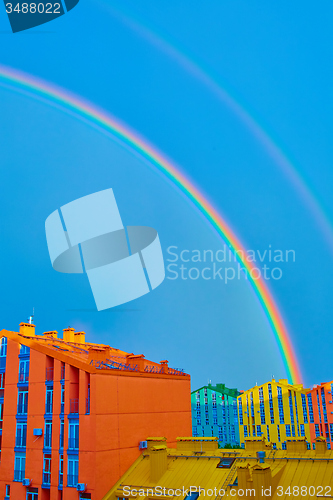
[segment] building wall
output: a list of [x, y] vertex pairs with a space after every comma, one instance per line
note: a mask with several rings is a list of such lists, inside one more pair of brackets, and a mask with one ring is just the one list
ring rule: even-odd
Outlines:
[[203, 387], [196, 391], [192, 392], [191, 397], [192, 419], [192, 426], [193, 436], [213, 437], [217, 437], [221, 448], [228, 444], [234, 446], [239, 444], [239, 428], [237, 410], [237, 398], [232, 396], [227, 392], [232, 391], [225, 388], [223, 391], [223, 384], [219, 384], [221, 390], [218, 390], [218, 386], [215, 387], [211, 386]]
[[[38, 500], [79, 500], [76, 486], [68, 487], [68, 460], [78, 457], [78, 483], [85, 483], [92, 500], [101, 500], [105, 494], [140, 454], [139, 443], [152, 434], [166, 436], [169, 446], [175, 446], [177, 434], [191, 435], [190, 378], [186, 377], [130, 372], [95, 370], [91, 372], [76, 367], [31, 348], [29, 354], [29, 376], [24, 384], [28, 390], [28, 403], [26, 417], [18, 416], [18, 392], [23, 387], [18, 387], [20, 355], [20, 343], [8, 338], [7, 351], [0, 364], [0, 371], [5, 373], [4, 389], [0, 389], [0, 402], [3, 406], [2, 439], [0, 473], [0, 499], [5, 497], [6, 485], [10, 485], [10, 499], [25, 500], [27, 489], [22, 483], [22, 478], [30, 478], [32, 488], [38, 488]], [[24, 474], [20, 480], [14, 480], [14, 466], [16, 447], [17, 424], [21, 420], [27, 424], [26, 445], [21, 451], [26, 457]], [[78, 450], [69, 450], [69, 427], [77, 421], [79, 425]], [[45, 449], [46, 423], [52, 421], [52, 436], [50, 448]], [[45, 486], [45, 460], [50, 454], [51, 460], [50, 485]], [[46, 390], [51, 387], [53, 395], [51, 414], [47, 413], [51, 406], [46, 404]], [[59, 490], [59, 466], [63, 454], [63, 491]], [[60, 425], [62, 418], [64, 422], [64, 447], [60, 448]], [[34, 429], [42, 429], [42, 437], [34, 436]], [[61, 397], [62, 385], [64, 389], [64, 405], [62, 410]], [[88, 414], [87, 400], [90, 392], [90, 406]], [[46, 373], [52, 376], [52, 380], [46, 381]], [[1, 368], [6, 360], [6, 368]]]
[[253, 388], [247, 391], [238, 397], [238, 413], [240, 433], [240, 441], [243, 445], [247, 438], [265, 437], [267, 441], [273, 443], [273, 448], [281, 449], [285, 447], [285, 444], [288, 439], [305, 439], [310, 443], [311, 441], [306, 393], [308, 391], [300, 385], [290, 385], [287, 380], [282, 380], [276, 381], [273, 379], [272, 381]]
[[314, 441], [316, 437], [322, 436], [326, 439], [328, 449], [333, 449], [333, 400], [332, 402], [333, 381], [331, 381], [314, 387], [311, 391], [309, 391], [307, 396], [309, 409], [309, 416], [311, 440]]

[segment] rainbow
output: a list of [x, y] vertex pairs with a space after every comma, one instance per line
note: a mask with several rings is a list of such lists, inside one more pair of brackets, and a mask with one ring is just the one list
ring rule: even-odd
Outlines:
[[301, 383], [300, 369], [290, 337], [277, 306], [264, 280], [256, 275], [254, 264], [246, 260], [246, 251], [232, 230], [213, 206], [188, 177], [183, 174], [179, 168], [135, 132], [107, 113], [82, 98], [49, 83], [11, 68], [0, 65], [0, 85], [7, 87], [17, 92], [21, 92], [42, 100], [48, 104], [59, 107], [69, 113], [91, 125], [100, 128], [115, 137], [132, 150], [147, 160], [170, 179], [195, 205], [234, 252], [238, 261], [248, 271], [248, 278], [262, 306], [271, 327], [284, 363], [288, 378], [293, 383]]
[[167, 56], [198, 81], [232, 112], [260, 144], [295, 189], [302, 200], [311, 213], [326, 242], [333, 254], [333, 234], [332, 223], [314, 194], [291, 161], [255, 118], [220, 84], [217, 78], [213, 76], [203, 67], [202, 63], [198, 64], [193, 58], [148, 27], [136, 18], [116, 9], [104, 0], [97, 0], [101, 7], [121, 23]]

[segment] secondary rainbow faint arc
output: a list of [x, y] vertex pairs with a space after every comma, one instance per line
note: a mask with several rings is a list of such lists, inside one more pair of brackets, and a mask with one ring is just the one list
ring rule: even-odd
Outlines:
[[250, 273], [255, 269], [254, 265], [246, 260], [246, 251], [232, 230], [213, 206], [192, 182], [189, 178], [185, 176], [177, 166], [165, 157], [154, 147], [132, 130], [102, 110], [66, 90], [15, 69], [0, 65], [0, 84], [7, 85], [17, 91], [30, 92], [33, 96], [49, 99], [50, 104], [58, 104], [64, 109], [75, 113], [75, 115], [87, 120], [92, 124], [96, 124], [114, 135], [148, 160], [168, 177], [172, 182], [178, 186], [206, 217], [211, 224], [235, 252], [238, 260], [248, 272], [248, 277], [258, 297], [268, 319], [278, 345], [288, 377], [294, 383], [301, 383], [301, 372], [289, 334], [272, 296], [263, 278], [253, 279]]

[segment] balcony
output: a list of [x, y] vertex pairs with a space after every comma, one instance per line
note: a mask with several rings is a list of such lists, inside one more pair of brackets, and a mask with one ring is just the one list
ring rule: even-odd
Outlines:
[[26, 403], [19, 403], [17, 409], [18, 416], [19, 415], [27, 415], [27, 410], [28, 404]]
[[67, 486], [70, 487], [76, 487], [78, 483], [78, 475], [67, 475]]
[[24, 478], [24, 471], [22, 470], [14, 470], [14, 481], [18, 481], [21, 482]]
[[70, 399], [70, 414], [78, 414], [79, 412], [79, 399], [77, 398], [73, 399]]
[[53, 412], [53, 403], [48, 402], [47, 404], [46, 402], [45, 409], [45, 413], [48, 414], [52, 414]]
[[43, 472], [43, 484], [44, 488], [46, 486], [50, 486], [51, 480], [51, 473], [49, 472]]
[[71, 450], [78, 450], [79, 448], [79, 438], [77, 437], [75, 438], [69, 438], [68, 441], [68, 449]]
[[16, 436], [16, 439], [15, 446], [19, 448], [25, 448], [26, 446], [26, 435], [22, 436]]
[[29, 372], [21, 372], [23, 373], [19, 373], [18, 382], [21, 383], [28, 383], [29, 381]]
[[54, 378], [54, 372], [53, 367], [49, 367], [47, 368], [46, 369], [46, 382], [53, 382]]

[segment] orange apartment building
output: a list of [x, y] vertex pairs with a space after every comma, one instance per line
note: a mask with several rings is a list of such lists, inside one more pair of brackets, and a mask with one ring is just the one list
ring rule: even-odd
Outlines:
[[333, 399], [332, 395], [333, 387], [333, 381], [322, 383], [319, 385], [315, 385], [307, 394], [309, 413], [309, 418], [311, 441], [314, 442], [316, 438], [321, 437], [325, 438], [328, 449], [333, 449]]
[[57, 332], [46, 332], [41, 335], [35, 335], [35, 325], [21, 322], [19, 333], [4, 330], [0, 331], [0, 410], [1, 436], [0, 499], [11, 500], [75, 500], [84, 499], [101, 500], [110, 489], [140, 455], [140, 449], [145, 449], [147, 436], [166, 436], [169, 447], [175, 447], [177, 435], [191, 435], [190, 376], [180, 371], [169, 368], [167, 360], [156, 363], [146, 360], [144, 356], [127, 353], [107, 346], [85, 342], [85, 333], [68, 328], [63, 331], [63, 339], [58, 338]]

